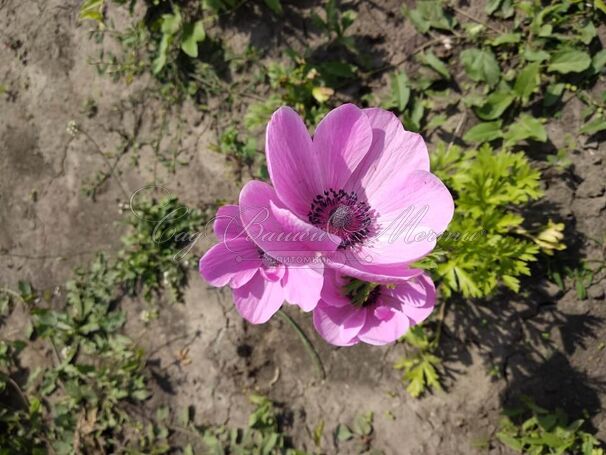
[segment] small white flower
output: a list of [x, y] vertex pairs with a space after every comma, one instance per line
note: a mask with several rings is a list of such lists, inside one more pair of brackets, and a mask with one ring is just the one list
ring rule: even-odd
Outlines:
[[152, 311], [148, 310], [143, 310], [140, 314], [140, 318], [143, 322], [147, 323], [157, 318], [158, 314], [157, 311], [153, 310]]
[[445, 37], [444, 39], [443, 37], [442, 43], [444, 46], [446, 50], [448, 50], [452, 49], [452, 39], [449, 37]]
[[79, 131], [79, 127], [75, 120], [70, 120], [67, 125], [66, 131], [70, 136], [75, 137], [78, 135]]

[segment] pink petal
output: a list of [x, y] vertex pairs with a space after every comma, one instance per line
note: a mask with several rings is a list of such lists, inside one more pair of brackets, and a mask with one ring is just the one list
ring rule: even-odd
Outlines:
[[234, 289], [248, 283], [262, 264], [255, 246], [249, 241], [240, 239], [227, 242], [223, 242], [213, 246], [201, 259], [199, 263], [199, 269], [201, 276], [213, 286], [220, 287], [228, 285]]
[[258, 273], [250, 282], [243, 286], [233, 290], [234, 303], [241, 316], [252, 324], [259, 324], [267, 322], [280, 308], [284, 301], [284, 291], [280, 283], [267, 281]]
[[240, 220], [239, 207], [236, 205], [224, 205], [218, 209], [213, 226], [214, 232], [217, 238], [221, 241], [237, 238], [245, 238], [246, 234]]
[[375, 308], [373, 313], [376, 318], [382, 321], [386, 321], [390, 319], [394, 316], [394, 311], [391, 307], [382, 305], [383, 306], [378, 306]]
[[[406, 333], [410, 325], [408, 317], [400, 311], [395, 310], [390, 302], [382, 296], [379, 296], [377, 304], [379, 307], [384, 305], [392, 307], [392, 316], [386, 319], [382, 319], [376, 316], [372, 310], [368, 312], [364, 326], [357, 336], [359, 340], [372, 345], [384, 345], [394, 342]], [[384, 310], [381, 310], [380, 315], [385, 316]]]
[[401, 311], [409, 317], [411, 321], [411, 325], [415, 325], [426, 319], [432, 312], [436, 303], [436, 293], [434, 284], [428, 275], [424, 274], [416, 278], [411, 280], [405, 284], [398, 285], [394, 289], [386, 290], [391, 296], [399, 302]]
[[377, 108], [370, 108], [363, 111], [368, 118], [372, 128], [372, 142], [369, 151], [354, 173], [348, 185], [350, 189], [357, 191], [364, 190], [369, 198], [374, 197], [380, 198], [393, 196], [392, 188], [400, 183], [407, 174], [415, 170], [429, 171], [430, 162], [427, 148], [423, 139], [419, 134], [406, 131], [398, 118], [392, 112]]
[[240, 195], [240, 215], [248, 235], [261, 249], [283, 263], [306, 264], [312, 267], [319, 262], [319, 253], [327, 251], [334, 251], [340, 243], [339, 239], [303, 221], [287, 209], [279, 206], [280, 202], [272, 187], [262, 182], [252, 181], [246, 184]]
[[318, 253], [326, 253], [335, 251], [341, 243], [341, 238], [316, 227], [300, 219], [292, 212], [287, 209], [278, 207], [273, 201], [270, 201], [270, 207], [272, 215], [287, 232], [293, 233], [293, 236], [301, 246], [305, 246], [307, 250]]
[[[391, 196], [383, 199], [373, 199], [371, 205], [378, 214], [377, 222], [380, 226], [380, 230], [374, 237], [376, 244], [369, 247], [380, 250], [376, 255], [380, 257], [392, 250], [391, 257], [380, 262], [386, 263], [411, 262], [431, 251], [436, 243], [436, 237], [444, 232], [452, 218], [454, 211], [454, 203], [451, 194], [442, 182], [434, 175], [425, 171], [414, 171], [404, 179], [399, 188], [394, 190]], [[409, 254], [403, 253], [409, 250]], [[402, 251], [402, 257], [398, 258]]]
[[321, 300], [327, 305], [338, 307], [342, 307], [350, 304], [350, 300], [344, 296], [343, 287], [348, 284], [349, 280], [346, 276], [336, 271], [326, 267], [324, 274], [324, 281], [321, 293]]
[[404, 270], [408, 269], [408, 264], [412, 263], [425, 256], [434, 249], [437, 242], [437, 234], [430, 228], [423, 226], [415, 226], [410, 231], [406, 231], [401, 234], [386, 233], [369, 241], [367, 245], [361, 247], [357, 253], [360, 261], [366, 263], [367, 267], [373, 265], [375, 269], [380, 269], [385, 266], [392, 270], [399, 266]]
[[298, 306], [304, 311], [311, 311], [316, 307], [320, 299], [322, 288], [324, 283], [323, 268], [295, 267], [290, 266], [282, 282], [284, 289], [287, 302]]
[[[377, 264], [377, 253], [369, 248], [362, 248], [360, 252], [343, 252], [339, 251], [329, 255], [326, 265], [340, 274], [360, 279], [366, 281], [378, 283], [393, 284], [407, 281], [416, 276], [420, 275], [423, 271], [419, 269], [415, 269], [405, 264]], [[391, 254], [391, 250], [384, 253]], [[379, 254], [378, 259], [382, 259]]]
[[319, 334], [329, 343], [339, 346], [349, 346], [357, 343], [355, 337], [364, 325], [367, 315], [365, 309], [358, 309], [351, 305], [340, 307], [325, 304], [323, 300], [320, 302], [313, 312], [313, 320], [314, 326]]
[[[274, 266], [268, 267], [264, 264], [260, 269], [260, 273], [266, 280], [271, 281], [280, 281], [285, 276], [286, 272], [286, 266], [280, 263]], [[263, 258], [262, 261], [263, 263]]]
[[295, 111], [288, 107], [281, 107], [272, 116], [267, 128], [266, 137], [266, 152], [269, 174], [272, 182], [281, 201], [289, 208], [302, 217], [306, 217], [309, 210], [312, 199], [324, 190], [321, 180], [318, 161], [312, 150], [312, 140], [302, 120]]
[[359, 108], [352, 104], [344, 104], [328, 113], [318, 125], [313, 140], [313, 149], [320, 165], [324, 186], [323, 191], [332, 188], [336, 190], [342, 189], [354, 171], [367, 153], [371, 144], [373, 135], [369, 119]]

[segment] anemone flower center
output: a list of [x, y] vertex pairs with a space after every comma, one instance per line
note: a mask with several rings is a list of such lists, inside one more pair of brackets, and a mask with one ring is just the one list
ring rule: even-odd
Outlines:
[[262, 263], [265, 268], [270, 268], [278, 266], [280, 263], [278, 260], [264, 252], [263, 251], [259, 250], [259, 255], [261, 259]]
[[368, 237], [370, 225], [372, 220], [369, 205], [364, 201], [360, 201], [355, 192], [347, 192], [341, 189], [337, 191], [331, 188], [318, 195], [313, 199], [308, 216], [309, 221], [314, 225], [326, 231], [339, 236], [342, 240], [339, 249], [345, 249], [361, 243]]
[[380, 295], [381, 287], [379, 284], [360, 280], [355, 278], [350, 278], [350, 281], [343, 288], [344, 295], [350, 299], [353, 306], [360, 308], [369, 307], [375, 303]]

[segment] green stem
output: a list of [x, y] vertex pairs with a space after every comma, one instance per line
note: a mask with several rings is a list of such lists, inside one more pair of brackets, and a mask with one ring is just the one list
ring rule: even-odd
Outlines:
[[309, 339], [303, 331], [299, 326], [283, 309], [278, 311], [278, 315], [284, 319], [295, 331], [299, 336], [315, 367], [319, 375], [320, 379], [325, 379], [326, 375], [320, 358], [317, 352]]

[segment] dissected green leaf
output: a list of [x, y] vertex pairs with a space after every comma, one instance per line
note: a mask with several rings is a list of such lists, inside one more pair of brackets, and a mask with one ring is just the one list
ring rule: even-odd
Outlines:
[[516, 451], [521, 452], [523, 448], [523, 444], [521, 441], [506, 433], [500, 432], [499, 431], [496, 435], [501, 442], [506, 445], [510, 448]]

